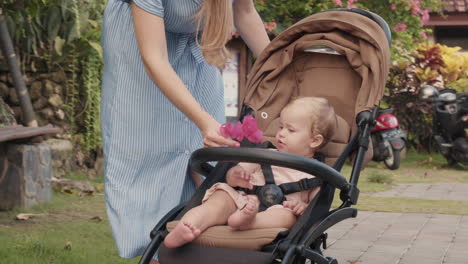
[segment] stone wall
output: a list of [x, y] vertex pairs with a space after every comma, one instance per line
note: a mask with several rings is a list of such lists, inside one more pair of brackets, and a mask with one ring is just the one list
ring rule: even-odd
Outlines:
[[[65, 111], [66, 107], [67, 75], [61, 70], [53, 72], [27, 72], [23, 75], [31, 100], [37, 121], [40, 126], [51, 124], [64, 130], [64, 134], [52, 136], [46, 143], [50, 145], [52, 154], [52, 166], [54, 177], [62, 177], [67, 173], [76, 170], [83, 172], [91, 178], [99, 177], [103, 175], [102, 162], [102, 157], [88, 158], [90, 157], [84, 157], [77, 144], [72, 144], [72, 139], [70, 135], [70, 125]], [[0, 61], [0, 96], [3, 100], [10, 108], [14, 112], [14, 116], [18, 124], [22, 124], [22, 113], [14, 85], [7, 68]]]
[[[42, 126], [47, 124], [51, 124], [63, 128], [67, 131], [69, 130], [69, 125], [66, 121], [65, 110], [65, 98], [67, 77], [65, 73], [60, 71], [49, 73], [26, 73], [24, 79], [28, 88], [29, 93], [38, 122]], [[0, 72], [0, 95], [13, 111], [19, 124], [22, 119], [22, 114], [17, 94], [14, 88], [12, 80], [8, 72], [2, 71], [4, 72]]]

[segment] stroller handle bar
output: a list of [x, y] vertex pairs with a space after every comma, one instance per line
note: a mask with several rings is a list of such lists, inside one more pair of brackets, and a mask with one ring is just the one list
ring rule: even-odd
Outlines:
[[344, 176], [334, 169], [316, 160], [293, 154], [268, 150], [264, 149], [244, 147], [239, 148], [225, 147], [214, 147], [208, 148], [199, 149], [192, 153], [189, 163], [190, 167], [199, 173], [204, 174], [203, 165], [204, 163], [213, 161], [236, 162], [258, 163], [284, 167], [301, 171], [317, 177], [343, 191], [349, 190], [351, 186]]

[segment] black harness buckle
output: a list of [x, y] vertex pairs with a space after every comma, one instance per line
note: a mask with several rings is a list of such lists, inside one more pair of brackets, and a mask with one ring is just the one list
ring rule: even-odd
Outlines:
[[283, 192], [281, 188], [275, 184], [267, 184], [260, 187], [257, 193], [258, 198], [259, 198], [261, 205], [266, 208], [278, 204], [282, 204], [282, 203], [285, 199], [284, 193]]

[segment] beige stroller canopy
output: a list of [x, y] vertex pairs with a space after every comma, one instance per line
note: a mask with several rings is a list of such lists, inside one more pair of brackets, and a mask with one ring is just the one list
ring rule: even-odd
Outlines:
[[[258, 58], [249, 75], [249, 79], [245, 91], [240, 91], [241, 104], [252, 109], [259, 124], [259, 128], [264, 131], [267, 139], [272, 138], [277, 130], [279, 114], [285, 105], [295, 97], [304, 96], [317, 96], [327, 98], [334, 107], [336, 112], [340, 117], [338, 123], [338, 130], [337, 134], [330, 144], [339, 143], [347, 143], [350, 136], [350, 128], [354, 131], [355, 117], [359, 112], [371, 109], [377, 105], [383, 94], [390, 63], [389, 43], [384, 31], [376, 22], [358, 13], [338, 11], [328, 11], [305, 18], [276, 37]], [[338, 156], [343, 147], [333, 150], [328, 146], [327, 156]]]

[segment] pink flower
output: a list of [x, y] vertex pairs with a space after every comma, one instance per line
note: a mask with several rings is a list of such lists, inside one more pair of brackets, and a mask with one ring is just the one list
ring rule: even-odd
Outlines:
[[223, 137], [228, 138], [232, 138], [240, 142], [246, 137], [250, 142], [257, 143], [261, 143], [263, 138], [263, 133], [258, 127], [256, 120], [250, 115], [244, 116], [243, 122], [236, 122], [233, 127], [232, 122], [228, 122], [227, 124], [223, 124], [220, 128], [220, 133]]
[[430, 17], [429, 11], [428, 10], [424, 10], [419, 13], [422, 15], [421, 20], [422, 24], [424, 24], [428, 22]]
[[253, 134], [248, 135], [247, 138], [248, 140], [254, 143], [261, 143], [263, 140], [263, 132], [260, 130], [255, 131]]
[[256, 121], [253, 117], [252, 115], [248, 115], [246, 116], [245, 116], [242, 122], [242, 128], [245, 134], [248, 134], [253, 132], [257, 130], [258, 130], [257, 122]]
[[342, 5], [342, 1], [340, 0], [333, 0], [333, 1], [335, 4], [336, 5], [341, 7]]
[[424, 41], [425, 40], [428, 38], [426, 32], [421, 32], [421, 37]]
[[277, 28], [277, 23], [275, 22], [270, 22], [271, 31], [272, 30], [273, 30]]
[[266, 29], [271, 32], [272, 31], [275, 29], [276, 29], [277, 26], [276, 22], [265, 22], [264, 25], [265, 29]]
[[403, 23], [400, 23], [396, 25], [395, 26], [394, 28], [395, 32], [402, 32], [406, 31], [407, 27], [407, 25]]
[[411, 11], [412, 15], [416, 15], [415, 16], [420, 14], [421, 12], [420, 8], [419, 7], [415, 7], [411, 9]]
[[410, 1], [406, 4], [411, 8], [411, 11], [413, 15], [417, 15], [420, 14], [421, 10], [420, 9], [420, 1], [418, 0], [412, 0], [414, 1]]
[[241, 122], [236, 122], [234, 126], [233, 126], [231, 121], [230, 120], [227, 124], [223, 124], [220, 128], [220, 133], [223, 137], [228, 138], [233, 138], [239, 141], [242, 141], [244, 137], [244, 132], [243, 134], [242, 126]]
[[348, 0], [347, 3], [347, 8], [357, 8], [357, 5], [356, 5], [352, 3], [357, 2], [357, 0]]
[[248, 115], [244, 117], [242, 125], [242, 129], [245, 137], [250, 141], [254, 143], [261, 143], [263, 138], [263, 132], [258, 129], [258, 126], [256, 120], [250, 115]]
[[397, 9], [396, 8], [396, 5], [393, 3], [390, 4], [390, 9], [393, 10]]
[[220, 128], [220, 133], [223, 137], [227, 138], [231, 137], [231, 133], [233, 126], [232, 128], [232, 123], [230, 120], [227, 124], [223, 124]]
[[235, 139], [240, 142], [241, 141], [244, 139], [244, 135], [241, 122], [236, 122], [236, 123], [231, 131], [231, 136], [234, 140]]
[[416, 7], [420, 7], [420, 1], [418, 0], [413, 0], [411, 1], [410, 1], [407, 3], [408, 7], [412, 8]]
[[265, 5], [265, 2], [262, 0], [260, 1], [259, 2], [260, 5]]

